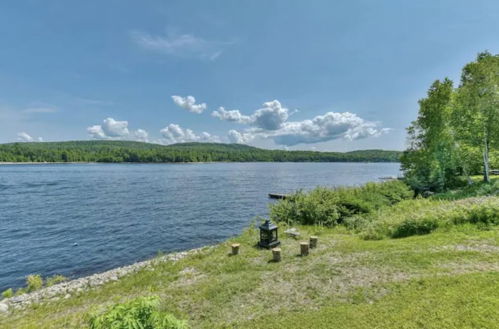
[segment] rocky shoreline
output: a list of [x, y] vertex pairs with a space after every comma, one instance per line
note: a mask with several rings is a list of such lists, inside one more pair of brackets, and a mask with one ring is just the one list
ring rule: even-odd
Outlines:
[[212, 247], [202, 247], [180, 252], [172, 253], [159, 257], [125, 266], [116, 268], [111, 270], [72, 280], [64, 282], [32, 292], [9, 298], [0, 301], [0, 313], [6, 313], [10, 311], [22, 309], [32, 304], [49, 301], [54, 301], [63, 298], [69, 298], [73, 295], [102, 285], [108, 282], [116, 281], [125, 276], [143, 269], [153, 270], [155, 265], [159, 263], [170, 261], [174, 262]]

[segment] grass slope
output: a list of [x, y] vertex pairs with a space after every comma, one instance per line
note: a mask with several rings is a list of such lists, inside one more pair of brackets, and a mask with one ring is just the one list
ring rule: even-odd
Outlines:
[[427, 329], [462, 328], [497, 328], [499, 303], [497, 291], [499, 290], [499, 276], [497, 272], [466, 274], [450, 277], [421, 279], [412, 281], [405, 285], [394, 285], [390, 287], [391, 294], [373, 303], [362, 301], [350, 304], [340, 303], [315, 311], [298, 312], [294, 314], [247, 323], [246, 328], [284, 328], [315, 328], [320, 329], [343, 328], [347, 329], [374, 328], [423, 328]]
[[[286, 238], [282, 239], [283, 259], [281, 263], [271, 263], [271, 251], [256, 249], [254, 245], [258, 234], [253, 227], [238, 237], [180, 261], [160, 263], [155, 266], [153, 271], [143, 270], [112, 283], [63, 299], [38, 305], [0, 318], [0, 328], [85, 328], [89, 311], [139, 296], [157, 295], [161, 297], [163, 309], [189, 321], [192, 328], [499, 328], [499, 231], [495, 228], [481, 231], [469, 223], [427, 235], [407, 238], [370, 241], [363, 240], [340, 227], [330, 229], [308, 226], [299, 228], [305, 238], [312, 234], [319, 235], [319, 246], [307, 257], [298, 257], [299, 247], [297, 240]], [[233, 257], [228, 256], [230, 242], [241, 242], [241, 255]]]

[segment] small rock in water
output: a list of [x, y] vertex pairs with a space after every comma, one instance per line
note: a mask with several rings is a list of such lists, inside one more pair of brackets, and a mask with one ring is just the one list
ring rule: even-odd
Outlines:
[[78, 243], [75, 242], [73, 245], [74, 246], [78, 246]]

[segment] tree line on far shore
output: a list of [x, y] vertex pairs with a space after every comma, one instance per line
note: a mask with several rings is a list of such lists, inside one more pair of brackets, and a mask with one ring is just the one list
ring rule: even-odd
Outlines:
[[462, 70], [460, 85], [455, 88], [452, 81], [447, 78], [435, 81], [428, 90], [427, 97], [419, 100], [419, 116], [408, 128], [409, 139], [408, 146], [401, 159], [403, 171], [407, 182], [416, 190], [425, 190], [442, 191], [467, 182], [471, 183], [471, 175], [483, 175], [484, 182], [490, 182], [491, 168], [499, 169], [499, 54], [493, 55], [488, 52], [483, 52], [477, 55], [476, 60], [464, 66]]
[[163, 145], [128, 141], [73, 141], [69, 142], [17, 143], [0, 144], [0, 162], [98, 162], [117, 163], [121, 162], [142, 163], [170, 163], [193, 162], [318, 162], [396, 162], [400, 160], [401, 151], [374, 150], [365, 150], [342, 153], [338, 152], [295, 151], [261, 149], [245, 145], [235, 144], [201, 143], [187, 143], [164, 146]]

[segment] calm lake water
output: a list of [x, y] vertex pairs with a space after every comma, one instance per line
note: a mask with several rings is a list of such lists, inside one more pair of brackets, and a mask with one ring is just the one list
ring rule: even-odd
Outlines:
[[99, 272], [145, 259], [158, 253], [189, 249], [218, 242], [241, 232], [258, 215], [266, 216], [269, 202], [268, 192], [284, 193], [321, 186], [359, 185], [383, 176], [395, 176], [399, 174], [399, 163], [213, 163], [209, 164], [83, 164], [39, 165], [0, 165], [0, 292], [9, 287], [19, 287], [24, 283], [26, 274], [37, 273], [46, 276], [61, 274], [72, 278]]

